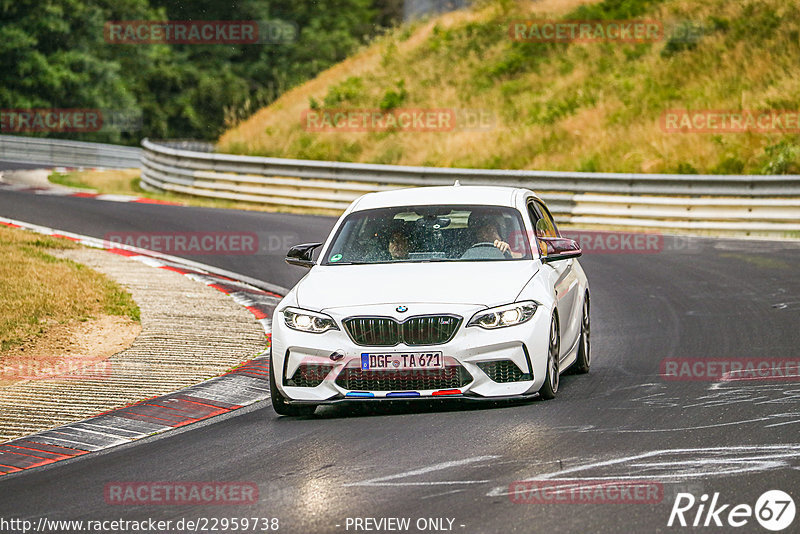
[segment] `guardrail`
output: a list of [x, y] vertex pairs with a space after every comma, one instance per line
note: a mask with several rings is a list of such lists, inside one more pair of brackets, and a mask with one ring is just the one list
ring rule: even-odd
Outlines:
[[212, 153], [212, 144], [196, 141], [142, 142], [143, 149], [106, 144], [29, 137], [0, 135], [0, 159], [57, 166], [123, 168], [142, 166], [142, 187], [156, 190], [282, 206], [340, 211], [361, 194], [404, 187], [430, 185], [451, 185], [457, 178], [463, 184], [488, 184], [526, 187], [538, 191], [562, 223], [669, 229], [775, 236], [800, 236], [800, 175], [670, 175], [467, 169], [364, 164], [241, 156]]
[[142, 149], [135, 147], [129, 147], [110, 144], [84, 142], [56, 139], [0, 135], [0, 160], [34, 163], [53, 166], [78, 167], [131, 168], [139, 166]]
[[342, 211], [353, 200], [364, 193], [412, 186], [452, 185], [457, 178], [463, 185], [480, 184], [507, 185], [533, 189], [543, 197], [562, 223], [683, 230], [771, 236], [800, 236], [800, 175], [674, 175], [468, 169], [366, 164], [243, 156], [184, 150], [145, 139], [142, 143], [142, 186], [156, 190], [282, 206]]

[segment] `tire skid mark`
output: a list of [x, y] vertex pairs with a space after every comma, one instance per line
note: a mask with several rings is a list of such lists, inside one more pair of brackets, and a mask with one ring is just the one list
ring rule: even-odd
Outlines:
[[[523, 481], [606, 480], [631, 480], [644, 479], [662, 482], [683, 482], [721, 476], [738, 476], [749, 473], [766, 473], [773, 470], [788, 468], [800, 469], [800, 444], [790, 444], [665, 449], [629, 454], [617, 457], [590, 460], [575, 466], [543, 473], [527, 478]], [[511, 486], [497, 486], [485, 495], [491, 497], [510, 495], [512, 490]]]

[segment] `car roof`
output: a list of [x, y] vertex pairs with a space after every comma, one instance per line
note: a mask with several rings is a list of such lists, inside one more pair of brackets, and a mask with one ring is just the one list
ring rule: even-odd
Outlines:
[[366, 194], [359, 198], [353, 206], [351, 211], [358, 211], [370, 209], [399, 206], [434, 205], [461, 204], [502, 206], [513, 207], [518, 194], [528, 192], [524, 189], [501, 186], [458, 186], [421, 187], [400, 189]]

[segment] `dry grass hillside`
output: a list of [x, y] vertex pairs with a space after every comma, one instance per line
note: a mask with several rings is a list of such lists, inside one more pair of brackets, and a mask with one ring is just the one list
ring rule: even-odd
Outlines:
[[[243, 154], [411, 165], [632, 172], [775, 173], [799, 172], [800, 135], [785, 132], [689, 133], [664, 131], [660, 120], [665, 110], [800, 110], [800, 79], [795, 72], [800, 61], [800, 6], [793, 0], [607, 0], [600, 2], [573, 0], [512, 1], [500, 0], [479, 3], [470, 11], [460, 11], [399, 28], [375, 41], [370, 47], [293, 90], [224, 134], [219, 141], [219, 151]], [[471, 113], [491, 118], [480, 127], [428, 132], [378, 131], [365, 132], [309, 131], [302, 121], [303, 113], [314, 109], [393, 109], [456, 109], [458, 118]], [[509, 21], [520, 19], [653, 19], [664, 25], [664, 39], [650, 43], [593, 42], [549, 43], [516, 42], [509, 37]]]

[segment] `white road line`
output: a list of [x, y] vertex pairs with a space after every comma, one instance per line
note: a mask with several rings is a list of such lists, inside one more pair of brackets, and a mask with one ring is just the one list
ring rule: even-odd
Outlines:
[[[523, 481], [546, 480], [575, 480], [565, 475], [616, 466], [627, 464], [626, 474], [591, 476], [580, 477], [581, 480], [638, 480], [643, 479], [663, 481], [679, 481], [707, 477], [769, 471], [782, 468], [797, 469], [786, 460], [800, 459], [800, 444], [718, 447], [656, 450], [602, 461], [593, 462], [529, 478]], [[648, 460], [655, 457], [682, 454], [695, 454], [697, 459], [676, 461], [673, 457], [672, 461]], [[493, 488], [486, 496], [492, 497], [510, 495], [509, 486]], [[653, 472], [653, 468], [671, 469], [671, 471]], [[642, 470], [641, 474], [636, 474], [633, 467]], [[681, 469], [685, 466], [691, 466], [691, 470]]]
[[347, 484], [344, 486], [379, 486], [383, 487], [394, 486], [398, 487], [413, 486], [435, 486], [459, 484], [484, 484], [492, 481], [488, 479], [486, 480], [471, 480], [467, 481], [459, 480], [445, 481], [411, 482], [381, 482], [363, 481], [365, 482]]
[[790, 421], [779, 423], [775, 423], [770, 425], [766, 425], [765, 428], [768, 428], [780, 426], [791, 424], [795, 424], [800, 423], [800, 420], [792, 420], [794, 421]]
[[462, 484], [484, 483], [489, 481], [449, 481], [427, 482], [412, 482], [408, 483], [396, 482], [387, 482], [390, 481], [420, 475], [483, 461], [499, 458], [499, 456], [491, 455], [484, 455], [465, 459], [446, 462], [436, 464], [422, 468], [383, 477], [375, 478], [360, 482], [345, 484], [344, 487], [357, 486], [384, 486], [429, 485]]
[[422, 497], [420, 498], [422, 499], [426, 499], [443, 496], [451, 494], [459, 493], [464, 491], [466, 490], [460, 489], [456, 489], [450, 491], [439, 493], [434, 494]]
[[749, 423], [769, 420], [773, 418], [773, 416], [766, 416], [763, 417], [740, 421], [736, 421], [706, 425], [701, 425], [697, 426], [676, 428], [658, 429], [633, 429], [629, 430], [625, 429], [605, 429], [601, 432], [633, 433], [648, 433], [669, 432], [673, 432], [677, 431], [682, 432], [700, 429], [712, 428]]

